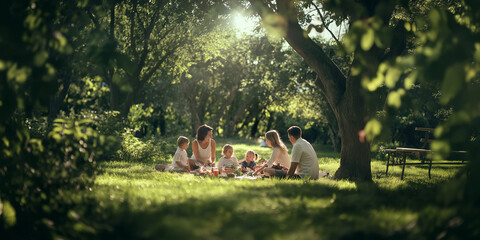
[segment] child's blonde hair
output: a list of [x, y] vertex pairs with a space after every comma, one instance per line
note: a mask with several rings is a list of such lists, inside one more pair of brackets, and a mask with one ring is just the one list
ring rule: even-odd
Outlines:
[[229, 144], [225, 144], [222, 149], [222, 153], [225, 155], [226, 151], [228, 151], [230, 149], [234, 150], [233, 149], [233, 147]]
[[249, 153], [251, 153], [255, 156], [254, 157], [253, 161], [256, 161], [258, 158], [258, 154], [256, 153], [252, 150], [248, 150], [245, 154], [245, 159], [246, 157]]
[[177, 146], [180, 147], [184, 144], [187, 143], [189, 143], [190, 142], [188, 138], [184, 136], [179, 136], [177, 140]]
[[275, 130], [270, 130], [265, 134], [265, 138], [269, 140], [271, 143], [273, 148], [278, 147], [280, 147], [284, 152], [288, 152], [288, 150], [287, 148], [281, 139], [278, 132]]

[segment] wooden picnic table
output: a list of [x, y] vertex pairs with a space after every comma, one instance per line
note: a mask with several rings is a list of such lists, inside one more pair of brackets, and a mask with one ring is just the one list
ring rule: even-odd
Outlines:
[[[430, 159], [423, 159], [418, 162], [407, 162], [407, 155], [414, 155], [418, 156], [418, 160], [421, 156], [424, 157], [433, 151], [425, 148], [427, 144], [431, 142], [430, 134], [435, 130], [432, 128], [426, 128], [416, 127], [415, 130], [425, 132], [425, 137], [419, 140], [425, 144], [420, 148], [414, 148], [398, 147], [394, 149], [386, 149], [385, 151], [387, 154], [387, 159], [386, 174], [388, 174], [389, 166], [402, 166], [401, 180], [405, 179], [404, 178], [405, 168], [406, 165], [428, 165], [428, 171], [429, 179], [431, 179], [431, 170], [432, 164], [464, 164], [464, 160], [456, 160], [445, 162], [435, 162]], [[467, 151], [451, 151], [454, 153], [467, 154]]]
[[420, 142], [424, 143], [422, 147], [421, 148], [425, 149], [427, 146], [432, 140], [430, 137], [430, 134], [432, 134], [434, 130], [433, 128], [427, 128], [419, 127], [415, 127], [415, 131], [420, 131], [425, 132], [425, 134], [424, 138], [422, 138], [421, 137]]

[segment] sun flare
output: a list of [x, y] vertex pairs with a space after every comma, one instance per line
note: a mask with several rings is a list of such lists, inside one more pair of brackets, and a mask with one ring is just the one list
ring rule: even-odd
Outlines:
[[256, 26], [257, 26], [258, 22], [253, 17], [249, 17], [245, 16], [240, 13], [234, 13], [232, 19], [233, 27], [240, 33], [249, 34], [249, 35], [253, 34]]

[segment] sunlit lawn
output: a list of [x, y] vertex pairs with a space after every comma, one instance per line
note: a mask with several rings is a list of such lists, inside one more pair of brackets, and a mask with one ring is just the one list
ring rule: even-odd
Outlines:
[[[338, 181], [327, 178], [314, 181], [265, 179], [261, 180], [241, 180], [197, 177], [192, 175], [155, 172], [153, 163], [111, 162], [101, 164], [101, 174], [97, 177], [95, 186], [89, 194], [97, 207], [93, 207], [91, 215], [96, 217], [89, 223], [97, 228], [95, 234], [103, 238], [128, 239], [316, 239], [382, 239], [387, 238], [408, 239], [426, 238], [435, 232], [422, 219], [434, 212], [438, 221], [448, 218], [453, 214], [447, 210], [441, 210], [429, 203], [437, 196], [438, 187], [454, 176], [459, 167], [434, 166], [432, 170], [432, 179], [428, 179], [427, 168], [407, 166], [405, 180], [400, 180], [401, 167], [394, 167], [389, 170], [389, 175], [385, 177], [385, 162], [373, 160], [372, 164], [373, 184]], [[272, 149], [259, 147], [256, 143], [243, 140], [231, 141], [217, 140], [217, 160], [224, 143], [228, 142], [233, 144], [236, 156], [241, 160], [246, 150], [253, 149], [263, 157], [268, 159]], [[325, 146], [317, 147], [321, 171], [329, 171], [332, 175], [339, 165], [339, 154], [334, 153]]]

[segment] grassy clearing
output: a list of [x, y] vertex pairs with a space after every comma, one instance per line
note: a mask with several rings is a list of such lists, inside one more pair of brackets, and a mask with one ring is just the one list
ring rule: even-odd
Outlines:
[[[96, 216], [87, 220], [96, 230], [94, 234], [103, 238], [130, 239], [227, 239], [387, 239], [396, 238], [401, 239], [436, 238], [435, 222], [425, 222], [426, 216], [434, 215], [437, 222], [445, 221], [453, 216], [454, 212], [431, 204], [434, 197], [438, 195], [439, 187], [453, 177], [459, 167], [433, 167], [431, 180], [428, 179], [427, 168], [408, 166], [406, 170], [406, 179], [402, 182], [399, 177], [401, 172], [400, 167], [393, 167], [389, 172], [389, 176], [385, 176], [385, 163], [381, 161], [372, 161], [373, 183], [359, 183], [323, 178], [317, 181], [264, 179], [255, 181], [196, 177], [191, 175], [156, 172], [152, 163], [108, 162], [101, 165], [101, 173], [97, 178], [95, 187], [87, 194], [91, 207], [86, 216]], [[248, 149], [252, 149], [265, 158], [270, 157], [271, 149], [259, 147], [256, 143], [243, 140], [217, 140], [217, 159], [224, 143], [233, 143], [236, 155], [240, 160]], [[339, 155], [330, 151], [325, 147], [317, 147], [321, 171], [328, 171], [332, 173], [338, 168]]]

